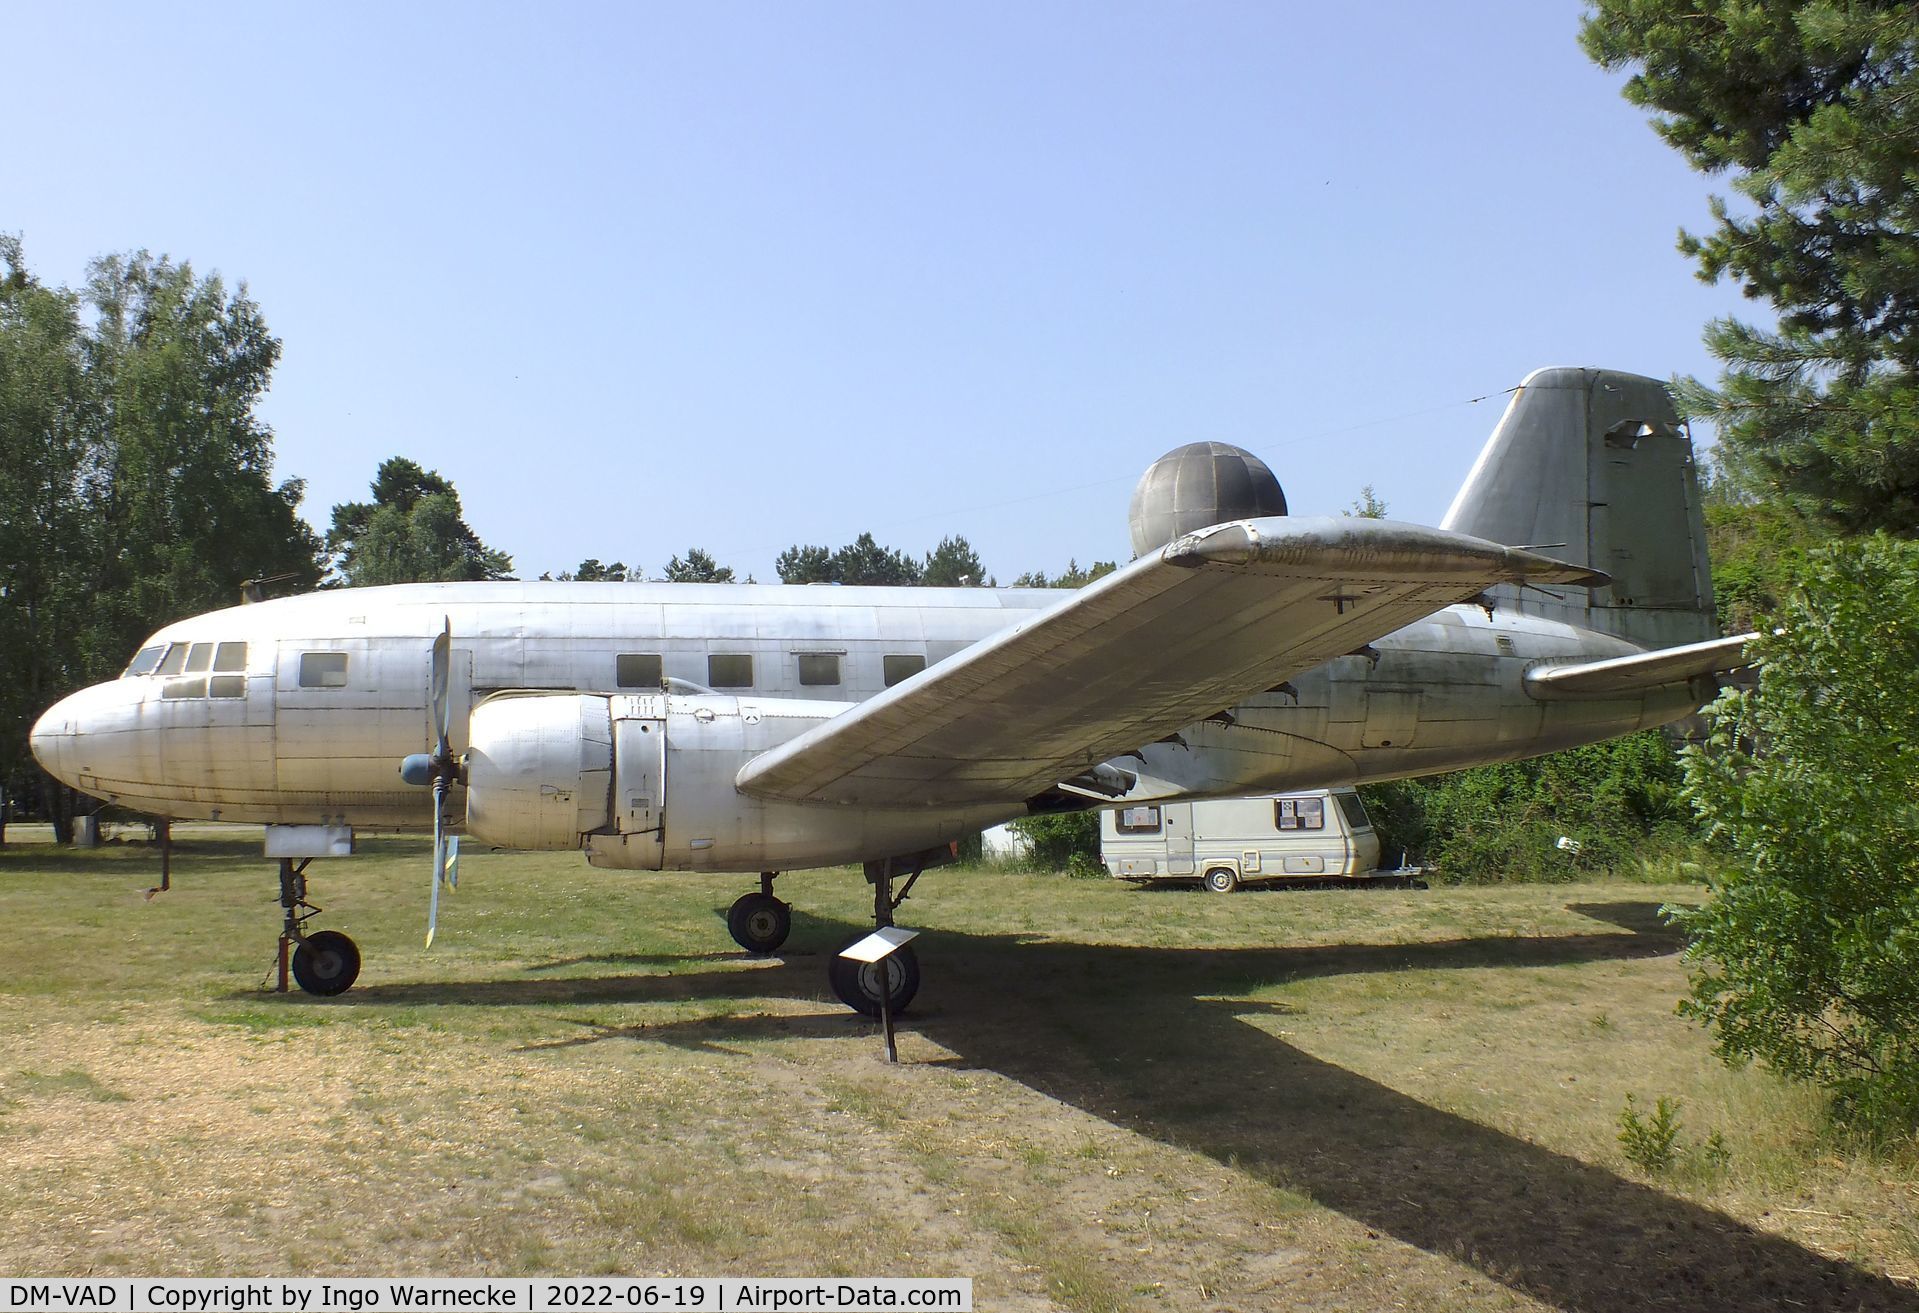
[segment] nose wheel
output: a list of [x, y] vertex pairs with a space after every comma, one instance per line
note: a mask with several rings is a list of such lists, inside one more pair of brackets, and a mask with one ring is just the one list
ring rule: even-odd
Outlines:
[[304, 992], [318, 996], [333, 996], [344, 992], [356, 981], [361, 965], [361, 955], [353, 939], [338, 931], [305, 932], [304, 924], [323, 909], [308, 902], [305, 871], [312, 858], [298, 860], [282, 858], [279, 864], [281, 903], [284, 915], [279, 947], [278, 992], [287, 992], [289, 974]]

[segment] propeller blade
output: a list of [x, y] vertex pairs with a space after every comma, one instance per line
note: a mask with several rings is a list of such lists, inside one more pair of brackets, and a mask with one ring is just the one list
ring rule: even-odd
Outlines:
[[433, 784], [434, 803], [433, 864], [426, 947], [431, 949], [437, 928], [437, 913], [441, 886], [445, 877], [447, 837], [445, 833], [444, 806], [447, 788], [445, 775], [436, 775]]
[[460, 839], [458, 835], [450, 835], [447, 840], [447, 853], [444, 871], [445, 885], [450, 890], [457, 890]]
[[430, 695], [432, 722], [436, 740], [436, 755], [443, 770], [450, 755], [450, 649], [451, 637], [450, 618], [447, 618], [443, 632], [435, 637], [432, 649]]

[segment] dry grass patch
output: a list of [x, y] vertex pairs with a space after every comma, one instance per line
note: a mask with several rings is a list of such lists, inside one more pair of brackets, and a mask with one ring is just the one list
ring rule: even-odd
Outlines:
[[[1756, 1072], [1726, 1072], [1671, 1010], [1683, 975], [1651, 906], [1695, 890], [1628, 886], [1213, 895], [967, 870], [929, 874], [902, 915], [921, 928], [926, 984], [902, 1035], [903, 1066], [885, 1066], [872, 1028], [829, 1000], [825, 954], [863, 920], [867, 886], [845, 871], [782, 877], [797, 925], [786, 956], [757, 962], [732, 951], [720, 915], [748, 878], [603, 875], [566, 856], [471, 856], [431, 954], [419, 948], [426, 861], [417, 843], [372, 843], [356, 861], [315, 865], [315, 898], [367, 954], [361, 986], [334, 1001], [264, 993], [275, 931], [272, 872], [247, 843], [187, 844], [174, 893], [145, 904], [151, 873], [138, 850], [0, 852], [0, 892], [18, 950], [0, 984], [0, 1268], [23, 1273], [684, 1273], [972, 1275], [983, 1309], [1190, 1309], [1919, 1307], [1900, 1279], [1919, 1267], [1911, 1161], [1848, 1155], [1823, 1138], [1814, 1102]], [[1627, 1095], [1678, 1098], [1685, 1143], [1719, 1132], [1730, 1159], [1649, 1178], [1622, 1157], [1616, 1119]]]

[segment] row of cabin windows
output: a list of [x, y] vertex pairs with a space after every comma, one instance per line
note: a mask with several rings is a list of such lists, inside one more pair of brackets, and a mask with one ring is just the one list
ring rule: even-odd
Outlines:
[[[663, 685], [663, 656], [651, 653], [623, 653], [616, 656], [616, 686], [622, 688], [658, 689]], [[707, 659], [707, 686], [716, 689], [750, 688], [754, 685], [754, 657], [749, 654], [712, 654]], [[799, 684], [810, 688], [842, 685], [842, 653], [796, 653]], [[881, 668], [886, 686], [891, 687], [925, 670], [926, 658], [919, 654], [884, 655]]]
[[[298, 685], [303, 688], [344, 688], [347, 681], [347, 653], [338, 652], [308, 652], [301, 655]], [[616, 685], [621, 688], [659, 689], [663, 683], [663, 660], [661, 654], [623, 653], [616, 656]], [[753, 687], [754, 681], [754, 657], [749, 654], [712, 654], [708, 658], [706, 683], [716, 689]], [[807, 686], [836, 686], [842, 683], [840, 653], [802, 653], [798, 655], [800, 683]], [[926, 662], [923, 655], [887, 655], [883, 659], [883, 680], [890, 687], [924, 670]], [[244, 669], [245, 645], [222, 644], [223, 654], [228, 647], [238, 647], [240, 668]]]

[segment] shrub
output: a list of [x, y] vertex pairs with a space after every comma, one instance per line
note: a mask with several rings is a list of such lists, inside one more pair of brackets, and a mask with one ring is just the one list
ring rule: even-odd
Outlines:
[[1705, 907], [1672, 913], [1689, 938], [1692, 987], [1680, 1010], [1710, 1027], [1718, 1053], [1733, 1063], [1755, 1058], [1788, 1075], [1817, 1082], [1832, 1092], [1838, 1117], [1868, 1129], [1912, 1126], [1919, 1118], [1919, 793], [1919, 545], [1880, 537], [1837, 546], [1815, 555], [1802, 589], [1772, 617], [1754, 648], [1760, 662], [1757, 688], [1724, 693], [1710, 710], [1711, 739], [1686, 757], [1686, 788], [1727, 862]]

